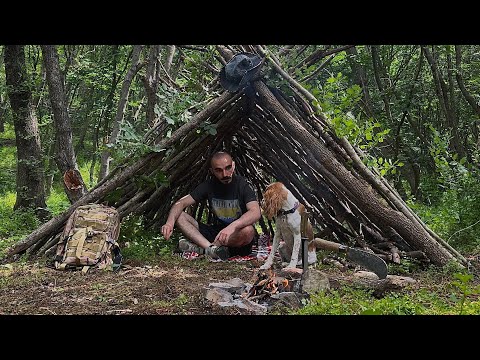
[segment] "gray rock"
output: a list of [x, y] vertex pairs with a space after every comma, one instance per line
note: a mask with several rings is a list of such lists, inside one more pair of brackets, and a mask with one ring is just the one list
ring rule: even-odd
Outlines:
[[224, 302], [231, 302], [233, 301], [233, 297], [231, 293], [223, 289], [219, 288], [212, 288], [206, 290], [205, 298], [215, 303]]
[[316, 293], [330, 289], [330, 285], [329, 280], [326, 274], [318, 270], [314, 269], [309, 269], [303, 274], [302, 285], [302, 290], [310, 294]]

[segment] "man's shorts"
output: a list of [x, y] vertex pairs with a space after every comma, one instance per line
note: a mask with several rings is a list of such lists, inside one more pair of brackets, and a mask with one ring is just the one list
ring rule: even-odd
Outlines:
[[[199, 222], [199, 231], [208, 241], [213, 242], [218, 233], [226, 226], [220, 225], [207, 225]], [[252, 253], [252, 249], [253, 241], [250, 242], [250, 243], [241, 247], [228, 247], [229, 251], [230, 257], [237, 256], [247, 256]]]

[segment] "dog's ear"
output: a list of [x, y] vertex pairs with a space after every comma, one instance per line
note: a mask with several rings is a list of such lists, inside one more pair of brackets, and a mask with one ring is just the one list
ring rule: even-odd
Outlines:
[[277, 182], [269, 185], [266, 189], [263, 195], [262, 208], [267, 219], [271, 220], [278, 212], [281, 208], [288, 195], [287, 191], [284, 188], [282, 183]]
[[271, 220], [272, 218], [271, 214], [272, 212], [270, 209], [270, 202], [271, 202], [269, 198], [270, 194], [270, 192], [268, 192], [268, 187], [267, 190], [263, 193], [263, 197], [260, 204], [262, 213], [268, 220]]

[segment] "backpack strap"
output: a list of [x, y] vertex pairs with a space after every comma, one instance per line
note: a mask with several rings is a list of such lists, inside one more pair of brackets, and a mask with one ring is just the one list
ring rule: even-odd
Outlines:
[[79, 260], [81, 256], [83, 248], [87, 235], [87, 229], [85, 228], [81, 228], [74, 234], [73, 239], [77, 240], [78, 238], [78, 242], [75, 253], [75, 257]]
[[108, 238], [107, 234], [103, 233], [96, 235], [102, 238], [98, 244], [98, 246], [96, 254], [96, 259], [100, 259], [101, 255], [104, 251], [104, 247], [108, 249], [109, 244], [108, 242]]
[[64, 237], [64, 239], [57, 246], [57, 251], [54, 264], [56, 269], [61, 270], [65, 270], [67, 264], [63, 262], [66, 254], [65, 249], [66, 246], [68, 242], [73, 236], [73, 229], [71, 229], [69, 235]]

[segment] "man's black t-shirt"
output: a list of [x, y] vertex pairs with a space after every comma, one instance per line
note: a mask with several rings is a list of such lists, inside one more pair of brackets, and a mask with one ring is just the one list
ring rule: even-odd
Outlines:
[[229, 184], [224, 184], [214, 177], [205, 181], [197, 186], [190, 194], [196, 202], [207, 199], [215, 217], [214, 224], [222, 224], [226, 226], [238, 218], [247, 211], [246, 204], [251, 201], [257, 201], [257, 196], [244, 177], [235, 174]]

